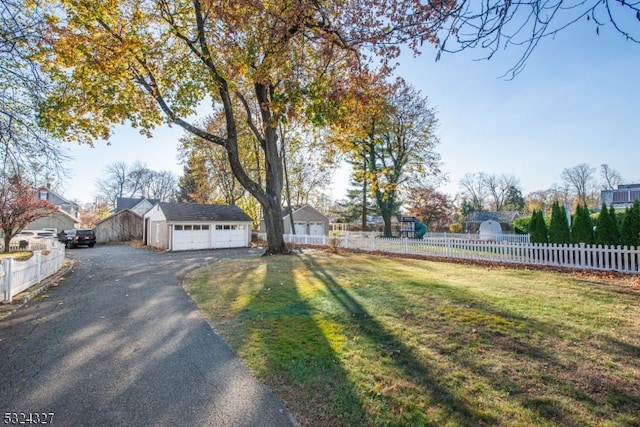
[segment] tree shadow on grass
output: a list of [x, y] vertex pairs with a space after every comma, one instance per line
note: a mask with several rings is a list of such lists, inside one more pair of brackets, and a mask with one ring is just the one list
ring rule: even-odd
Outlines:
[[[322, 282], [327, 290], [346, 312], [350, 314], [352, 319], [361, 335], [372, 342], [380, 349], [379, 357], [388, 360], [401, 370], [403, 376], [407, 382], [417, 384], [427, 396], [423, 396], [427, 401], [426, 405], [440, 412], [440, 420], [450, 425], [465, 426], [474, 426], [486, 424], [493, 424], [497, 421], [493, 416], [470, 407], [467, 403], [441, 383], [438, 373], [426, 358], [416, 352], [399, 339], [376, 319], [376, 314], [371, 313], [361, 304], [329, 273], [311, 257], [304, 257], [314, 276]], [[424, 413], [430, 410], [427, 406], [420, 410], [424, 415], [413, 419], [411, 424], [433, 425], [434, 421], [427, 418]], [[398, 425], [404, 424], [408, 421], [398, 412]], [[373, 383], [377, 380], [373, 375], [369, 380]], [[391, 397], [387, 405], [394, 405]], [[389, 412], [395, 409], [389, 407]]]
[[[366, 417], [361, 400], [349, 381], [343, 381], [348, 376], [339, 363], [335, 348], [341, 345], [342, 332], [339, 325], [319, 316], [308, 304], [306, 299], [300, 295], [293, 272], [288, 269], [289, 263], [278, 263], [278, 257], [271, 257], [263, 261], [266, 269], [263, 279], [255, 283], [251, 300], [246, 303], [237, 317], [245, 330], [242, 341], [237, 344], [237, 350], [248, 362], [253, 371], [283, 399], [294, 413], [298, 422], [302, 425], [327, 426], [343, 426], [361, 425]], [[252, 356], [260, 353], [264, 359]]]
[[[568, 426], [580, 426], [594, 422], [599, 418], [602, 405], [612, 405], [616, 408], [606, 415], [611, 419], [634, 419], [638, 422], [637, 414], [639, 409], [638, 380], [633, 378], [618, 378], [619, 374], [597, 361], [593, 362], [598, 353], [589, 346], [595, 343], [614, 359], [626, 361], [627, 369], [633, 369], [638, 355], [638, 346], [621, 342], [608, 335], [571, 343], [569, 337], [581, 336], [582, 331], [566, 322], [557, 322], [534, 318], [494, 304], [460, 286], [453, 286], [444, 281], [427, 284], [414, 283], [416, 293], [432, 294], [420, 302], [429, 300], [429, 305], [418, 307], [416, 302], [392, 288], [383, 290], [390, 297], [404, 302], [397, 305], [408, 307], [408, 312], [421, 313], [413, 319], [405, 313], [394, 313], [414, 323], [407, 326], [418, 328], [427, 323], [434, 328], [433, 334], [444, 338], [431, 340], [430, 348], [438, 352], [454, 365], [456, 371], [469, 373], [490, 387], [503, 400], [507, 400], [535, 414], [539, 419]], [[621, 400], [615, 396], [627, 396]], [[567, 398], [574, 402], [567, 404]]]

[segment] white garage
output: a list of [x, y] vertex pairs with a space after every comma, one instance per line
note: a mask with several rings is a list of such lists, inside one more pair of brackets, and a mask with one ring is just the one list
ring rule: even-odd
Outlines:
[[294, 210], [292, 214], [285, 212], [283, 219], [285, 234], [291, 233], [291, 217], [293, 218], [295, 235], [302, 235], [317, 236], [328, 235], [329, 227], [329, 219], [314, 208], [308, 205], [303, 206]]
[[250, 245], [252, 220], [246, 213], [236, 206], [220, 205], [186, 204], [175, 204], [162, 202], [157, 204], [144, 215], [144, 234], [143, 239], [145, 244], [156, 248], [175, 251], [221, 248], [247, 247]]

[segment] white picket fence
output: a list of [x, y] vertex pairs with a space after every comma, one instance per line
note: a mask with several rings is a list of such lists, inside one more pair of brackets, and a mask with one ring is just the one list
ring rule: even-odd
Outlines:
[[[473, 240], [500, 241], [506, 241], [514, 243], [530, 243], [530, 234], [507, 234], [503, 233], [499, 234], [460, 233], [449, 233], [443, 232], [441, 233], [429, 232], [424, 235], [422, 240], [439, 239], [445, 238], [446, 239]], [[380, 232], [364, 231], [337, 231], [332, 233], [333, 236], [353, 238], [362, 237], [368, 238], [380, 236]]]
[[[15, 239], [10, 242], [9, 249], [11, 252], [28, 251], [34, 251], [39, 250], [44, 251], [48, 251], [56, 241], [52, 239], [43, 239], [35, 241], [22, 240], [22, 245], [20, 241]], [[4, 242], [0, 238], [0, 251], [4, 251]]]
[[391, 238], [367, 238], [344, 236], [339, 237], [295, 235], [284, 235], [286, 242], [298, 244], [341, 247], [339, 248], [391, 253], [496, 262], [508, 264], [519, 264], [553, 266], [586, 270], [615, 271], [627, 273], [640, 274], [640, 248], [634, 247], [589, 245], [581, 244], [577, 245], [535, 244], [496, 239], [490, 240], [452, 238], [448, 236], [430, 237], [424, 240]]
[[11, 302], [14, 296], [54, 274], [64, 265], [65, 253], [65, 249], [63, 245], [54, 242], [45, 256], [40, 250], [34, 251], [32, 257], [25, 261], [18, 261], [10, 257], [2, 258], [0, 265], [0, 294], [2, 297], [2, 301]]

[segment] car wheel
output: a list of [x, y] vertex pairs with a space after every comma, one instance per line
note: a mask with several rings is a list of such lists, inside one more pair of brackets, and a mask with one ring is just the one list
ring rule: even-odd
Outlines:
[[91, 248], [94, 247], [95, 243], [91, 243], [87, 245]]

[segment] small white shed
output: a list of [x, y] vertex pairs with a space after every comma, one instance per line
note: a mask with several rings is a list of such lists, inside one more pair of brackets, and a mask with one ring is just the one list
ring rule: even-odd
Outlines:
[[480, 239], [485, 240], [495, 240], [498, 236], [502, 235], [502, 229], [500, 223], [496, 221], [490, 220], [486, 220], [488, 221], [483, 221], [480, 225], [479, 229]]
[[296, 235], [307, 235], [312, 236], [325, 235], [329, 235], [329, 219], [324, 215], [310, 205], [305, 205], [295, 210], [294, 209], [292, 214], [286, 214], [283, 218], [284, 231], [286, 235], [291, 233], [291, 220], [290, 216], [292, 216]]
[[248, 247], [251, 241], [251, 231], [252, 219], [237, 206], [221, 205], [185, 204], [159, 202], [144, 214], [143, 243], [156, 248], [173, 251], [221, 248]]

